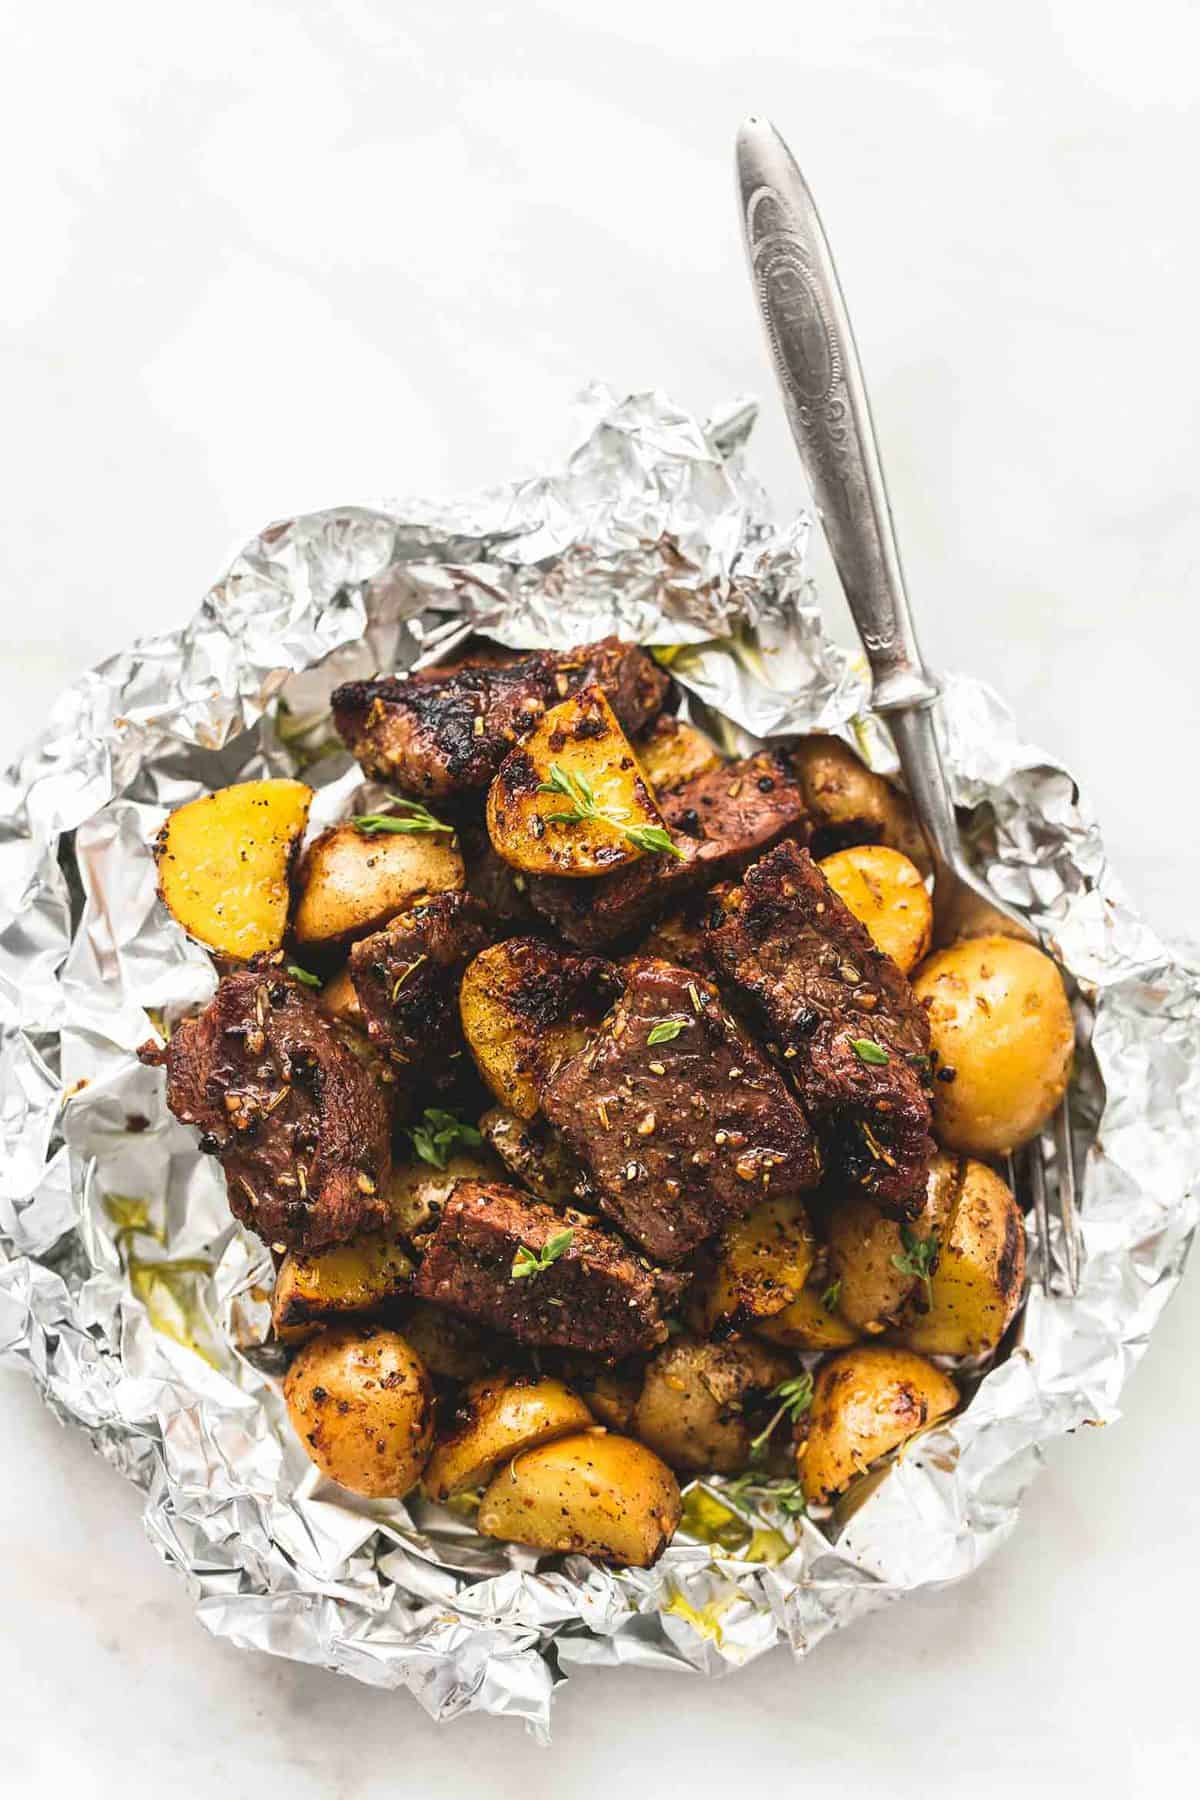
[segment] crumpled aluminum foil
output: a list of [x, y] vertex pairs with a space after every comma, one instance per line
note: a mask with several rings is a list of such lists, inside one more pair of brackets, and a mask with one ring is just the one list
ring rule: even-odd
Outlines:
[[1198, 1214], [1192, 1184], [1200, 1119], [1200, 969], [1167, 949], [1127, 904], [1071, 777], [1021, 740], [1001, 703], [977, 681], [950, 679], [944, 703], [946, 752], [959, 804], [975, 809], [977, 851], [1000, 892], [1030, 912], [1076, 980], [1083, 1053], [1075, 1106], [1085, 1169], [1083, 1282], [1077, 1299], [1031, 1293], [1015, 1349], [982, 1377], [965, 1412], [922, 1438], [830, 1520], [793, 1523], [766, 1510], [719, 1543], [681, 1536], [653, 1570], [620, 1572], [486, 1542], [441, 1508], [359, 1501], [322, 1480], [291, 1436], [266, 1355], [271, 1260], [229, 1219], [219, 1170], [165, 1110], [161, 1075], [136, 1063], [135, 1046], [213, 990], [213, 969], [157, 902], [150, 841], [169, 807], [223, 782], [300, 767], [317, 788], [316, 826], [343, 813], [360, 777], [329, 735], [323, 702], [337, 679], [432, 656], [475, 627], [513, 645], [567, 644], [613, 631], [664, 648], [695, 712], [734, 742], [814, 728], [839, 732], [880, 770], [896, 767], [886, 729], [868, 713], [865, 668], [827, 640], [804, 570], [807, 518], [775, 527], [741, 457], [755, 408], [742, 402], [703, 427], [657, 393], [618, 399], [594, 388], [578, 448], [555, 473], [460, 504], [338, 509], [274, 524], [242, 552], [185, 629], [142, 641], [77, 682], [0, 788], [0, 1350], [29, 1369], [51, 1405], [143, 1490], [150, 1540], [187, 1578], [202, 1623], [238, 1644], [325, 1665], [380, 1687], [408, 1687], [437, 1719], [476, 1709], [518, 1716], [544, 1734], [555, 1684], [578, 1664], [622, 1663], [724, 1674], [782, 1641], [798, 1651], [907, 1590], [969, 1574], [1015, 1527], [1020, 1499], [1048, 1442], [1085, 1422], [1115, 1419], [1122, 1386], [1180, 1275]]

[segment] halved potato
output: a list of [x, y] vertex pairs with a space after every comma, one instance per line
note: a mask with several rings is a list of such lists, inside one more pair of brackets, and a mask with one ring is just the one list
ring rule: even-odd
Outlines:
[[465, 869], [455, 838], [438, 834], [363, 834], [350, 822], [326, 829], [308, 846], [297, 873], [297, 900], [292, 931], [297, 944], [332, 944], [344, 942], [377, 930], [421, 895], [464, 889]]
[[929, 1354], [967, 1356], [994, 1351], [1019, 1307], [1024, 1283], [1026, 1242], [1022, 1214], [1007, 1184], [984, 1163], [969, 1161], [959, 1164], [955, 1207], [944, 1235], [929, 1295], [920, 1286], [913, 1292], [895, 1336], [908, 1348]]
[[910, 1351], [877, 1344], [859, 1346], [836, 1355], [823, 1364], [815, 1377], [812, 1405], [797, 1426], [797, 1472], [807, 1500], [814, 1505], [829, 1502], [879, 1459], [925, 1427], [955, 1410], [960, 1398], [954, 1382], [927, 1359]]
[[396, 1229], [408, 1238], [417, 1235], [434, 1226], [456, 1183], [461, 1180], [490, 1180], [496, 1177], [499, 1167], [484, 1155], [460, 1153], [449, 1157], [443, 1170], [421, 1160], [395, 1164], [384, 1190], [384, 1196]]
[[[851, 1189], [830, 1207], [827, 1228], [831, 1270], [838, 1283], [838, 1309], [847, 1322], [861, 1332], [875, 1335], [897, 1320], [905, 1304], [921, 1286], [922, 1257], [932, 1267], [958, 1192], [959, 1166], [955, 1158], [940, 1153], [933, 1159], [922, 1212], [906, 1226], [884, 1216], [876, 1205], [862, 1193]], [[897, 1266], [897, 1258], [908, 1265], [905, 1269]], [[920, 1248], [933, 1239], [927, 1252]]]
[[425, 1496], [440, 1503], [463, 1491], [479, 1488], [490, 1480], [498, 1464], [551, 1439], [587, 1429], [596, 1422], [584, 1401], [562, 1382], [547, 1376], [525, 1376], [502, 1372], [476, 1381], [466, 1390], [445, 1433], [440, 1435], [421, 1481]]
[[408, 1342], [397, 1332], [366, 1325], [328, 1329], [299, 1351], [285, 1379], [284, 1394], [290, 1421], [311, 1460], [329, 1477], [351, 1491], [371, 1497], [403, 1497], [417, 1482], [432, 1446], [434, 1415], [433, 1392], [426, 1370]]
[[712, 1332], [717, 1326], [736, 1330], [757, 1328], [758, 1321], [780, 1312], [801, 1294], [813, 1266], [816, 1244], [803, 1201], [798, 1197], [767, 1200], [724, 1229], [716, 1245], [710, 1267], [701, 1279], [697, 1300], [704, 1332]]
[[724, 760], [714, 743], [696, 727], [664, 712], [636, 740], [635, 749], [643, 773], [654, 795], [670, 791], [688, 781], [719, 767]]
[[441, 1307], [417, 1301], [404, 1316], [403, 1334], [431, 1376], [455, 1382], [473, 1381], [498, 1366], [511, 1352], [511, 1345]]
[[409, 1289], [415, 1264], [404, 1246], [393, 1234], [372, 1232], [313, 1256], [290, 1252], [284, 1258], [277, 1272], [272, 1305], [272, 1319], [276, 1338], [285, 1343], [302, 1341], [314, 1323], [331, 1322], [346, 1315], [367, 1314], [402, 1295]]
[[649, 1361], [631, 1428], [675, 1469], [735, 1473], [745, 1467], [750, 1457], [751, 1433], [743, 1412], [753, 1399], [770, 1391], [793, 1372], [791, 1364], [777, 1353], [749, 1339], [719, 1343], [705, 1342], [682, 1335], [671, 1340]]
[[682, 1508], [678, 1484], [668, 1467], [640, 1442], [596, 1428], [532, 1448], [501, 1469], [484, 1492], [475, 1524], [483, 1534], [553, 1552], [578, 1552], [622, 1566], [649, 1567], [658, 1559], [678, 1525]]
[[182, 805], [169, 815], [155, 841], [160, 896], [188, 935], [220, 955], [242, 960], [280, 948], [286, 933], [290, 895], [289, 878], [296, 849], [305, 828], [313, 791], [304, 783], [286, 779], [270, 779], [233, 785]]
[[853, 844], [882, 843], [905, 854], [925, 874], [931, 870], [929, 851], [906, 796], [883, 777], [868, 769], [841, 740], [825, 736], [814, 736], [797, 741], [791, 752], [817, 831], [817, 844], [822, 854]]
[[533, 874], [585, 877], [606, 873], [645, 854], [648, 849], [669, 847], [670, 840], [632, 748], [599, 687], [590, 685], [548, 712], [528, 739], [506, 755], [487, 793], [487, 827], [495, 849], [514, 867]]
[[541, 1121], [527, 1121], [503, 1107], [494, 1107], [479, 1119], [479, 1130], [516, 1182], [550, 1205], [594, 1211], [596, 1206], [595, 1192], [581, 1165], [559, 1136]]
[[920, 871], [907, 856], [884, 845], [864, 845], [841, 850], [823, 859], [819, 865], [830, 885], [852, 913], [868, 930], [875, 944], [907, 974], [927, 954], [932, 940], [933, 906]]
[[483, 1080], [503, 1106], [523, 1120], [537, 1114], [541, 1080], [560, 1059], [581, 1045], [587, 1026], [604, 1014], [618, 990], [615, 974], [602, 960], [559, 950], [536, 938], [514, 938], [486, 949], [473, 959], [464, 973], [460, 990], [460, 1010], [463, 1032]]
[[856, 1343], [859, 1334], [841, 1315], [836, 1302], [836, 1290], [827, 1275], [809, 1282], [790, 1304], [774, 1315], [755, 1321], [754, 1332], [773, 1343], [791, 1349], [818, 1351], [839, 1349]]

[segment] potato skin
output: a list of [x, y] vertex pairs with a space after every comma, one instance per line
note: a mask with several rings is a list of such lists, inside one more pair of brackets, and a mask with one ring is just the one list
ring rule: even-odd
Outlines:
[[420, 1159], [394, 1165], [383, 1192], [395, 1229], [407, 1237], [417, 1236], [436, 1225], [442, 1209], [459, 1180], [493, 1180], [499, 1169], [485, 1154], [460, 1153], [448, 1157], [445, 1169], [439, 1169]]
[[904, 1273], [896, 1267], [894, 1257], [905, 1255], [904, 1229], [917, 1239], [941, 1238], [958, 1193], [959, 1165], [957, 1159], [940, 1152], [933, 1160], [922, 1213], [906, 1227], [884, 1216], [866, 1195], [853, 1191], [839, 1197], [830, 1209], [827, 1230], [832, 1273], [840, 1284], [837, 1310], [858, 1333], [876, 1334], [895, 1321], [921, 1282], [918, 1275]]
[[644, 777], [655, 795], [668, 792], [688, 781], [719, 767], [724, 759], [712, 741], [696, 727], [664, 712], [636, 740], [635, 749]]
[[955, 1410], [960, 1398], [954, 1382], [924, 1358], [908, 1350], [873, 1343], [836, 1354], [821, 1366], [815, 1379], [812, 1406], [797, 1426], [797, 1474], [809, 1504], [825, 1504], [842, 1492], [873, 1463], [931, 1423]]
[[499, 1366], [511, 1352], [511, 1345], [441, 1307], [418, 1300], [407, 1310], [403, 1322], [403, 1335], [430, 1375], [441, 1380], [463, 1382], [475, 1380]]
[[533, 937], [512, 938], [481, 951], [468, 965], [462, 978], [459, 1001], [462, 1030], [480, 1075], [502, 1106], [522, 1120], [531, 1120], [539, 1111], [541, 1083], [551, 1066], [582, 1045], [587, 1024], [599, 1018], [619, 990], [611, 967], [597, 958], [568, 953]]
[[289, 1251], [277, 1272], [272, 1305], [272, 1320], [276, 1338], [283, 1342], [298, 1342], [314, 1323], [329, 1322], [343, 1315], [369, 1313], [408, 1292], [414, 1265], [403, 1244], [392, 1234], [372, 1231], [314, 1256]]
[[731, 1474], [743, 1469], [749, 1460], [751, 1433], [742, 1411], [749, 1396], [768, 1391], [793, 1372], [790, 1362], [776, 1352], [749, 1339], [719, 1343], [703, 1342], [682, 1334], [664, 1346], [649, 1362], [633, 1417], [632, 1431], [676, 1469]]
[[555, 1378], [499, 1372], [470, 1384], [444, 1433], [440, 1433], [422, 1479], [422, 1491], [432, 1500], [443, 1502], [455, 1494], [489, 1483], [497, 1465], [555, 1437], [585, 1430], [596, 1422], [580, 1395]]
[[582, 1553], [619, 1566], [650, 1567], [656, 1562], [678, 1526], [682, 1508], [679, 1487], [669, 1468], [649, 1449], [633, 1439], [596, 1429], [560, 1438], [525, 1452], [497, 1473], [483, 1495], [476, 1522], [483, 1535], [526, 1544], [545, 1551]]
[[330, 1328], [299, 1350], [285, 1380], [284, 1394], [291, 1422], [312, 1461], [330, 1478], [353, 1492], [370, 1497], [404, 1497], [418, 1481], [433, 1442], [433, 1392], [426, 1369], [403, 1336], [388, 1329], [359, 1326]]
[[893, 960], [904, 973], [909, 973], [929, 951], [933, 927], [933, 906], [920, 871], [908, 857], [884, 844], [849, 847], [824, 858], [819, 865], [830, 885], [853, 914], [867, 928], [876, 946]]
[[287, 929], [290, 869], [306, 824], [313, 791], [306, 784], [285, 778], [235, 784], [186, 803], [169, 814], [155, 842], [160, 897], [188, 935], [217, 954], [240, 960], [279, 949]]
[[1007, 1184], [988, 1166], [973, 1160], [958, 1165], [957, 1195], [952, 1216], [945, 1230], [928, 1300], [923, 1289], [914, 1290], [895, 1336], [896, 1341], [923, 1353], [968, 1356], [994, 1351], [1021, 1303], [1026, 1263], [1026, 1235], [1022, 1214]]
[[858, 1339], [859, 1332], [847, 1322], [837, 1307], [831, 1309], [824, 1303], [831, 1284], [827, 1276], [815, 1282], [810, 1281], [787, 1307], [767, 1318], [757, 1320], [753, 1328], [756, 1334], [774, 1344], [791, 1349], [816, 1351], [833, 1350], [853, 1345]]
[[914, 973], [912, 987], [928, 1013], [939, 1078], [934, 1085], [934, 1134], [947, 1148], [984, 1156], [1007, 1154], [1038, 1134], [1058, 1106], [1070, 1079], [1074, 1049], [1074, 1022], [1061, 978], [1053, 962], [1033, 946], [1008, 937], [990, 936], [964, 940], [934, 954]]
[[816, 1245], [804, 1203], [798, 1196], [764, 1201], [743, 1217], [729, 1225], [717, 1240], [708, 1270], [700, 1280], [696, 1301], [704, 1331], [755, 1329], [758, 1321], [776, 1314], [792, 1303], [803, 1289], [813, 1266]]
[[[590, 686], [550, 710], [528, 738], [505, 757], [489, 789], [486, 810], [488, 832], [495, 849], [508, 863], [526, 873], [576, 878], [605, 874], [645, 854], [626, 834], [627, 827], [662, 827], [662, 821], [633, 750], [599, 686]], [[573, 810], [569, 794], [543, 790], [557, 769], [589, 786], [598, 807], [619, 815], [619, 822], [600, 816], [562, 817]]]
[[932, 868], [929, 853], [906, 796], [884, 778], [867, 768], [840, 739], [819, 735], [800, 740], [790, 752], [818, 831], [813, 855], [821, 855], [849, 845], [881, 843], [903, 853], [925, 874]]
[[439, 834], [364, 834], [348, 823], [329, 828], [314, 839], [305, 852], [297, 872], [293, 935], [298, 945], [342, 944], [376, 931], [419, 896], [446, 891], [461, 891], [465, 884], [464, 864], [455, 839]]

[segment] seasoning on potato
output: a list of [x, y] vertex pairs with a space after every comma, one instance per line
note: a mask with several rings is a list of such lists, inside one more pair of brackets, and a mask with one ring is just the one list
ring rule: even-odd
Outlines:
[[420, 896], [464, 889], [465, 869], [455, 836], [447, 831], [396, 833], [344, 823], [330, 828], [312, 840], [302, 859], [296, 876], [297, 898], [293, 922], [293, 936], [299, 945], [340, 945], [378, 930]]
[[914, 1287], [896, 1335], [908, 1348], [929, 1354], [972, 1356], [994, 1351], [1016, 1313], [1023, 1291], [1027, 1241], [1022, 1214], [1007, 1184], [986, 1163], [953, 1160], [953, 1211], [941, 1230], [936, 1264], [928, 1283]]
[[914, 1220], [904, 1223], [886, 1217], [866, 1195], [848, 1191], [830, 1209], [828, 1227], [830, 1266], [837, 1283], [839, 1312], [856, 1331], [877, 1335], [897, 1319], [906, 1303], [935, 1267], [942, 1234], [957, 1197], [959, 1163], [941, 1152], [933, 1161], [923, 1208]]
[[596, 1428], [532, 1448], [499, 1470], [483, 1494], [476, 1522], [482, 1534], [528, 1545], [549, 1552], [578, 1552], [621, 1566], [652, 1567], [678, 1527], [682, 1509], [679, 1486], [669, 1468], [650, 1449], [632, 1439]]
[[858, 920], [867, 928], [875, 944], [907, 974], [928, 952], [932, 939], [933, 905], [919, 869], [903, 854], [882, 844], [847, 848], [824, 858], [819, 865], [827, 881]]
[[307, 821], [313, 790], [301, 782], [283, 778], [235, 784], [182, 805], [170, 814], [155, 843], [161, 898], [188, 935], [219, 955], [242, 960], [280, 948], [288, 925], [290, 867]]
[[583, 1430], [596, 1423], [588, 1407], [577, 1393], [553, 1377], [503, 1372], [477, 1380], [466, 1390], [446, 1429], [440, 1433], [421, 1482], [427, 1497], [442, 1502], [461, 1492], [478, 1488], [490, 1480], [498, 1464], [549, 1440]]
[[823, 1504], [832, 1500], [883, 1456], [955, 1409], [960, 1399], [954, 1382], [931, 1362], [909, 1350], [877, 1344], [856, 1346], [827, 1360], [816, 1374], [811, 1408], [797, 1424], [797, 1473], [809, 1504]]
[[311, 1459], [327, 1476], [349, 1490], [368, 1497], [403, 1497], [416, 1485], [432, 1448], [434, 1416], [432, 1385], [422, 1363], [401, 1333], [380, 1327], [346, 1326], [327, 1330], [300, 1350], [285, 1379], [284, 1394], [291, 1423]]
[[936, 1137], [948, 1148], [974, 1155], [1004, 1155], [1030, 1141], [1046, 1124], [1061, 1101], [1070, 1079], [1074, 1049], [1074, 1021], [1056, 964], [1032, 945], [999, 935], [964, 940], [934, 954], [915, 971], [913, 989], [928, 1015], [935, 1061], [934, 1120]]
[[715, 1343], [680, 1334], [663, 1347], [649, 1363], [633, 1418], [633, 1431], [676, 1469], [734, 1474], [745, 1468], [751, 1455], [751, 1430], [746, 1415], [751, 1403], [767, 1394], [793, 1371], [788, 1360], [752, 1339]]

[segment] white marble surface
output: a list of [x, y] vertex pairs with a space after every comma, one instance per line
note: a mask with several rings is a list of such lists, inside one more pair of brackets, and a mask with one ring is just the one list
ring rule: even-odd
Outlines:
[[[91, 660], [187, 614], [232, 547], [267, 517], [308, 505], [505, 478], [560, 439], [570, 393], [594, 373], [625, 387], [658, 383], [697, 407], [744, 389], [767, 395], [758, 460], [782, 505], [798, 487], [748, 300], [732, 200], [730, 138], [745, 111], [767, 111], [788, 133], [821, 198], [857, 320], [930, 658], [986, 674], [1010, 696], [1029, 732], [1082, 771], [1128, 883], [1163, 926], [1189, 929], [1200, 856], [1188, 795], [1196, 760], [1197, 251], [1190, 186], [1200, 141], [1194, 96], [1200, 19], [1191, 0], [1014, 0], [1004, 8], [901, 0], [717, 8], [657, 0], [453, 0], [400, 7], [383, 0], [208, 0], [204, 8], [43, 0], [0, 17], [0, 149], [7, 174], [2, 282], [0, 752], [34, 729], [55, 690]], [[387, 1794], [543, 1794], [840, 1787], [852, 1795], [1175, 1794], [1192, 1784], [1200, 1739], [1193, 1696], [1199, 1336], [1193, 1282], [1165, 1319], [1116, 1428], [1064, 1444], [1029, 1500], [1021, 1534], [971, 1584], [892, 1609], [794, 1667], [780, 1654], [723, 1686], [597, 1674], [571, 1684], [547, 1754], [508, 1725], [472, 1719], [438, 1732], [410, 1702], [210, 1641], [141, 1535], [136, 1498], [10, 1372], [0, 1376], [7, 1451], [0, 1507], [5, 1572], [0, 1671], [4, 1793], [356, 1800]]]

